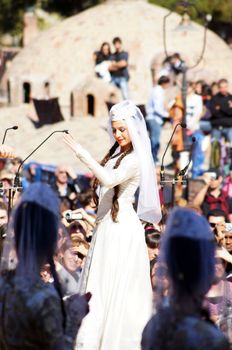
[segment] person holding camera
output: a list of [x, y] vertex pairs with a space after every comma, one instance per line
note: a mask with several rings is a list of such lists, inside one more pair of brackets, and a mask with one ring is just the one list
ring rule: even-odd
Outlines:
[[[90, 291], [93, 296], [90, 303], [90, 312], [82, 326], [77, 338], [77, 349], [87, 350], [91, 349], [102, 350], [132, 350], [139, 349], [142, 330], [152, 311], [152, 295], [149, 260], [144, 234], [144, 229], [139, 219], [148, 222], [158, 223], [161, 218], [160, 201], [149, 139], [143, 115], [132, 101], [122, 101], [111, 108], [108, 128], [113, 144], [111, 148], [100, 164], [92, 158], [90, 154], [67, 133], [64, 137], [64, 141], [76, 155], [95, 175], [94, 189], [97, 212], [96, 226], [81, 279], [81, 292]], [[135, 192], [139, 186], [137, 214], [133, 206]]]
[[222, 190], [222, 186], [223, 178], [219, 170], [213, 169], [204, 173], [202, 178], [204, 181], [204, 185], [201, 189], [197, 194], [193, 200], [193, 205], [200, 206], [204, 215], [207, 216], [210, 210], [216, 209], [220, 209], [224, 211], [226, 215], [227, 221], [232, 222], [232, 199], [228, 197], [226, 193]]

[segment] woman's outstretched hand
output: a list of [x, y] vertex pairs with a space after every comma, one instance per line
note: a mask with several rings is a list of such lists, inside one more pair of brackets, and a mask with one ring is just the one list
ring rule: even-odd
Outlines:
[[75, 153], [77, 153], [79, 148], [79, 145], [72, 136], [68, 133], [66, 134], [65, 132], [63, 138], [64, 143], [70, 147]]

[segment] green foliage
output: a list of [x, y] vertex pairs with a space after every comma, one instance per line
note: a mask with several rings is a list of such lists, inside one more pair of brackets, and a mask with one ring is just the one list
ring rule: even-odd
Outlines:
[[[41, 8], [50, 12], [56, 12], [62, 15], [63, 17], [70, 16], [87, 8], [98, 4], [104, 0], [0, 0], [0, 35], [5, 33], [9, 33], [15, 35], [19, 35], [22, 33], [23, 25], [23, 17], [24, 13], [28, 8], [36, 6], [36, 7]], [[38, 24], [42, 28], [46, 25], [42, 22]]]
[[10, 33], [15, 35], [19, 34], [22, 30], [23, 25], [23, 21], [22, 20], [24, 11], [29, 7], [33, 6], [36, 2], [36, 0], [0, 0], [0, 33]]
[[[200, 20], [201, 16], [201, 13], [208, 13], [212, 15], [214, 21], [231, 22], [232, 20], [232, 0], [190, 0], [189, 2], [193, 4], [194, 4], [198, 11], [195, 11], [193, 7], [191, 9], [191, 16], [195, 19]], [[177, 3], [181, 1], [171, 0], [149, 0], [149, 2], [164, 7], [175, 10], [176, 11], [180, 13], [183, 8], [184, 7], [178, 7]]]
[[[14, 35], [19, 35], [22, 33], [23, 23], [23, 14], [27, 8], [37, 6], [49, 12], [56, 12], [64, 17], [69, 16], [84, 10], [92, 6], [94, 6], [105, 1], [106, 0], [0, 0], [0, 35], [6, 33], [10, 33]], [[201, 21], [201, 12], [212, 14], [214, 21], [232, 22], [232, 0], [190, 0], [197, 8], [200, 13], [198, 13], [192, 7], [191, 12], [191, 17], [196, 20]], [[178, 0], [149, 0], [151, 3], [172, 9], [180, 13], [183, 8], [177, 6]], [[39, 23], [41, 28], [47, 24]]]

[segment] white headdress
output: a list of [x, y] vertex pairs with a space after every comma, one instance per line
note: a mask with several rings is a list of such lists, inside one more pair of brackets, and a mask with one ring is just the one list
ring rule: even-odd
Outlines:
[[126, 100], [115, 105], [111, 108], [108, 129], [112, 142], [113, 140], [112, 128], [111, 125], [112, 121], [123, 120], [126, 122], [129, 134], [132, 141], [134, 151], [139, 161], [141, 174], [138, 204], [137, 211], [139, 217], [143, 220], [149, 222], [158, 223], [161, 219], [161, 212], [159, 195], [156, 176], [155, 167], [152, 156], [150, 140], [148, 134], [144, 118], [140, 110], [133, 102]]

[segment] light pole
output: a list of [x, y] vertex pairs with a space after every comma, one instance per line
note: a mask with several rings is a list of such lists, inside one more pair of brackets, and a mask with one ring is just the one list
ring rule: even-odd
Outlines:
[[[166, 36], [166, 23], [168, 18], [177, 8], [177, 7], [181, 8], [183, 12], [181, 22], [175, 30], [176, 32], [181, 31], [185, 33], [194, 30], [194, 27], [192, 26], [189, 14], [189, 11], [192, 7], [196, 11], [197, 15], [204, 20], [204, 31], [202, 48], [198, 60], [191, 66], [187, 66], [183, 60], [182, 67], [182, 78], [181, 93], [183, 108], [183, 118], [182, 122], [186, 124], [186, 111], [187, 89], [187, 72], [192, 69], [198, 66], [203, 59], [206, 47], [207, 32], [208, 24], [212, 19], [212, 15], [203, 13], [198, 10], [195, 4], [189, 1], [178, 1], [172, 8], [163, 19], [163, 40], [164, 50], [166, 58], [170, 57], [169, 53], [168, 55]], [[186, 129], [183, 129], [183, 138], [184, 150], [187, 151], [186, 138]]]

